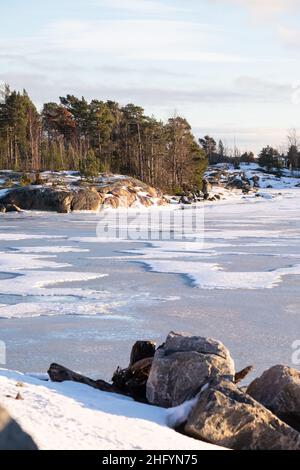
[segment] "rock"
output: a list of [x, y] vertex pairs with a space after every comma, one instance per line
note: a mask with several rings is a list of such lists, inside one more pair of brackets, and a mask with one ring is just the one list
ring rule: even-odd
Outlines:
[[300, 434], [279, 419], [251, 397], [238, 389], [236, 385], [226, 380], [218, 382], [214, 381], [200, 394], [198, 401], [188, 418], [184, 430], [189, 436], [235, 450], [300, 450]]
[[10, 416], [4, 408], [0, 406], [0, 450], [38, 450], [37, 446], [29, 435], [23, 431], [19, 424], [14, 420]]
[[300, 431], [300, 372], [295, 369], [282, 365], [276, 365], [263, 373], [262, 376], [254, 380], [248, 387], [247, 392], [250, 395], [256, 400], [272, 411], [278, 417], [293, 427]]
[[170, 203], [163, 197], [161, 198], [157, 201], [157, 206], [166, 206]]
[[180, 202], [182, 204], [187, 205], [191, 205], [193, 202], [194, 201], [187, 196], [185, 195], [181, 197]]
[[188, 336], [171, 332], [168, 336], [164, 345], [156, 351], [147, 384], [147, 398], [150, 403], [165, 407], [171, 407], [179, 405], [196, 395], [209, 378], [224, 376], [233, 381], [235, 373], [234, 364], [229, 352], [225, 346], [220, 342], [209, 338], [205, 338], [194, 336]]
[[122, 207], [128, 208], [129, 207], [136, 201], [137, 197], [136, 192], [130, 191], [127, 189], [121, 188], [117, 188], [112, 191], [111, 194], [119, 199], [119, 206]]
[[104, 207], [110, 207], [115, 209], [119, 207], [120, 202], [118, 198], [116, 196], [110, 195], [109, 196], [105, 198], [104, 203]]
[[102, 204], [102, 198], [96, 190], [91, 189], [89, 190], [82, 190], [73, 193], [73, 196], [71, 204], [71, 210], [74, 211], [88, 210], [93, 211], [98, 211]]
[[148, 197], [144, 196], [139, 196], [138, 199], [141, 204], [146, 207], [149, 207], [153, 206], [152, 200]]
[[49, 187], [43, 188], [25, 187], [11, 190], [1, 199], [1, 203], [6, 205], [9, 204], [15, 205], [26, 210], [43, 210], [56, 211], [62, 213], [70, 212], [71, 208], [72, 194], [69, 190], [55, 189]]
[[212, 189], [212, 185], [207, 179], [203, 179], [202, 186], [202, 191], [204, 195], [204, 197], [208, 196], [209, 193]]
[[233, 177], [233, 178], [229, 180], [227, 184], [227, 188], [232, 189], [236, 189], [241, 190], [244, 192], [249, 192], [251, 188], [250, 182], [249, 180], [238, 177]]
[[58, 180], [59, 173], [55, 175], [56, 179], [52, 179], [52, 185], [46, 185], [40, 186], [28, 185], [24, 187], [11, 188], [1, 199], [0, 202], [2, 208], [1, 212], [4, 212], [3, 206], [12, 205], [25, 210], [57, 211], [55, 212], [67, 213], [73, 211], [99, 211], [102, 206], [116, 208], [126, 208], [131, 207], [138, 203], [148, 207], [152, 206], [154, 201], [150, 198], [156, 198], [155, 204], [160, 205], [167, 205], [166, 200], [160, 191], [138, 180], [128, 177], [119, 177], [112, 175], [101, 176], [92, 183], [88, 181], [82, 181], [66, 182]]
[[162, 197], [162, 195], [161, 191], [156, 189], [157, 188], [149, 187], [148, 189], [148, 193], [149, 197], [157, 198]]
[[251, 179], [251, 180], [253, 183], [253, 187], [256, 188], [260, 188], [260, 183], [259, 185], [260, 179], [261, 178], [257, 175], [254, 175]]

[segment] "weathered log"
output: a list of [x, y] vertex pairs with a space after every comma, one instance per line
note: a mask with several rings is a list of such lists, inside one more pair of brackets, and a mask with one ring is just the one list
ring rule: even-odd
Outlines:
[[137, 341], [133, 346], [132, 348], [129, 367], [133, 366], [135, 363], [143, 359], [147, 358], [154, 357], [156, 347], [156, 343], [152, 341]]
[[237, 384], [241, 382], [249, 373], [253, 371], [254, 367], [253, 366], [249, 366], [238, 372], [235, 375], [235, 381], [234, 379], [235, 384]]
[[138, 375], [147, 375], [147, 377], [148, 377], [153, 361], [153, 357], [149, 357], [141, 360], [135, 363], [130, 369], [133, 374]]
[[125, 369], [118, 367], [113, 376], [112, 381], [115, 386], [125, 394], [130, 396], [139, 402], [148, 403], [146, 396], [146, 385], [149, 375], [153, 360], [153, 357], [149, 357], [140, 360], [136, 362], [132, 366]]
[[84, 384], [105, 392], [109, 392], [123, 394], [115, 385], [109, 383], [102, 380], [94, 380], [82, 375], [77, 373], [58, 364], [52, 363], [48, 371], [48, 374], [52, 382], [57, 382], [72, 381]]

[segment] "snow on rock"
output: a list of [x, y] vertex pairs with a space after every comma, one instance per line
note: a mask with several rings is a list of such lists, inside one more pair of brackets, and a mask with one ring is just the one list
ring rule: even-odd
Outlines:
[[[127, 397], [101, 392], [90, 387], [72, 382], [58, 383], [45, 382], [29, 376], [16, 372], [0, 369], [0, 388], [1, 404], [5, 406], [12, 416], [35, 440], [40, 449], [47, 450], [181, 450], [217, 450], [222, 448], [179, 434], [167, 427], [168, 410], [135, 402]], [[14, 400], [18, 392], [22, 394], [23, 400]]]
[[[39, 185], [30, 184], [24, 187], [20, 181], [21, 173], [13, 173], [16, 179], [13, 185], [9, 189], [0, 187], [0, 200], [4, 207], [4, 211], [13, 204], [24, 210], [30, 210], [53, 211], [61, 213], [65, 213], [82, 211], [87, 212], [98, 212], [104, 208], [118, 208], [163, 206], [168, 204], [161, 191], [129, 176], [100, 174], [92, 181], [82, 180], [78, 172], [45, 172], [40, 174], [43, 184]], [[8, 182], [10, 173], [0, 172], [4, 176]], [[2, 185], [5, 185], [5, 180], [2, 180]]]

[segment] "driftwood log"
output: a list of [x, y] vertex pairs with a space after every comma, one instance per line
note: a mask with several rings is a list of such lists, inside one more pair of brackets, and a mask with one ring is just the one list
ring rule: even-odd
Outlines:
[[254, 368], [253, 366], [249, 366], [238, 372], [235, 375], [235, 381], [234, 379], [235, 384], [237, 384], [241, 382], [248, 374], [254, 370]]
[[151, 341], [137, 341], [133, 347], [131, 353], [129, 366], [125, 369], [118, 367], [113, 376], [112, 380], [113, 384], [100, 380], [94, 380], [77, 373], [58, 364], [51, 364], [48, 374], [52, 382], [57, 382], [72, 381], [88, 385], [96, 389], [106, 392], [116, 393], [132, 397], [137, 401], [147, 403], [146, 394], [146, 386], [155, 352], [155, 343]]
[[65, 367], [58, 364], [52, 363], [48, 371], [48, 374], [52, 382], [57, 382], [72, 381], [88, 385], [96, 389], [106, 392], [121, 393], [114, 385], [109, 383], [102, 380], [94, 380], [82, 375], [75, 372]]
[[130, 396], [137, 401], [147, 403], [146, 394], [146, 385], [149, 375], [155, 351], [156, 344], [151, 341], [139, 341], [134, 344], [131, 352], [129, 368], [123, 369], [118, 367], [113, 376], [112, 381], [115, 386], [125, 394]]

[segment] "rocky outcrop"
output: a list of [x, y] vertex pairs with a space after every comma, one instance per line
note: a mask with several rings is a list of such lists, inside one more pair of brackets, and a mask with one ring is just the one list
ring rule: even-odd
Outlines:
[[248, 387], [247, 392], [250, 395], [256, 400], [272, 411], [279, 418], [300, 431], [300, 373], [298, 370], [282, 365], [276, 365], [264, 372], [261, 377], [254, 380]]
[[195, 396], [210, 377], [226, 377], [233, 382], [235, 373], [234, 364], [229, 352], [225, 346], [220, 342], [212, 339], [195, 336], [187, 336], [171, 332], [168, 336], [164, 345], [156, 351], [147, 384], [147, 398], [150, 403], [164, 407], [174, 407]]
[[32, 438], [25, 432], [23, 430], [17, 422], [13, 420], [6, 410], [0, 405], [0, 450], [38, 450], [37, 446], [34, 442]]
[[253, 187], [255, 188], [259, 188], [260, 186], [260, 177], [258, 175], [254, 175], [251, 179], [251, 180], [253, 183]]
[[226, 186], [226, 188], [233, 189], [237, 189], [243, 191], [244, 193], [248, 193], [251, 189], [251, 185], [250, 181], [246, 178], [242, 176], [241, 177], [237, 177], [233, 176], [235, 177], [230, 178]]
[[61, 213], [66, 213], [74, 211], [99, 211], [102, 207], [107, 208], [124, 208], [144, 206], [149, 207], [155, 205], [161, 206], [169, 204], [160, 191], [132, 178], [110, 177], [112, 178], [100, 178], [98, 182], [90, 183], [86, 181], [75, 181], [74, 183], [66, 185], [56, 185], [53, 181], [51, 185], [16, 187], [9, 190], [0, 200], [0, 212], [4, 212], [17, 211], [21, 209], [28, 210], [53, 211]]
[[73, 197], [71, 192], [67, 190], [63, 190], [46, 187], [40, 187], [36, 188], [30, 186], [28, 187], [14, 189], [10, 191], [1, 199], [1, 203], [5, 205], [15, 205], [25, 210], [37, 210], [54, 211], [62, 213], [70, 212]]
[[202, 191], [204, 195], [204, 199], [208, 199], [207, 198], [212, 189], [212, 183], [207, 179], [203, 179], [202, 190]]
[[226, 380], [210, 382], [205, 390], [200, 393], [197, 403], [189, 416], [184, 429], [188, 435], [205, 441], [236, 450], [300, 450], [300, 434], [277, 418], [277, 417], [247, 394], [238, 389], [236, 385]]

